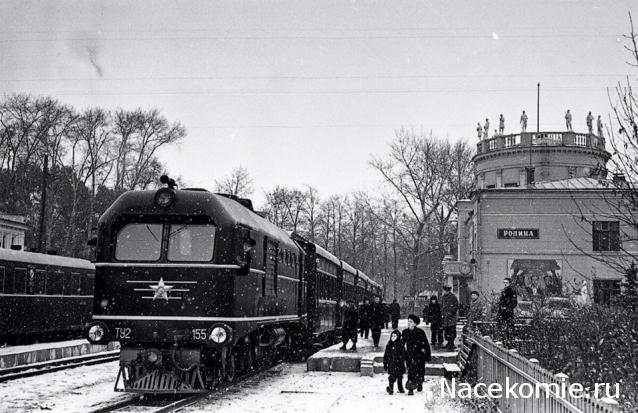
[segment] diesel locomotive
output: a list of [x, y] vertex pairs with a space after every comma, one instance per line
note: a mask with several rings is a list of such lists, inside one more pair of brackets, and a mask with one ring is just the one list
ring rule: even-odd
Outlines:
[[170, 185], [155, 191], [130, 191], [120, 196], [99, 219], [96, 249], [94, 298], [92, 322], [86, 325], [87, 338], [94, 343], [117, 341], [121, 343], [120, 363], [115, 390], [144, 393], [181, 393], [202, 392], [220, 382], [232, 380], [236, 375], [279, 357], [302, 357], [309, 348], [334, 342], [339, 333], [343, 300], [381, 294], [381, 287], [362, 273], [317, 245], [296, 234], [287, 233], [254, 212], [249, 200], [198, 189], [176, 189], [165, 176], [161, 181]]

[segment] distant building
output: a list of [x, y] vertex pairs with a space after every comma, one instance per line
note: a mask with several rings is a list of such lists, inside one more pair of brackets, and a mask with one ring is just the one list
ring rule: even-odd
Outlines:
[[477, 289], [485, 296], [497, 294], [503, 289], [503, 278], [510, 277], [521, 301], [550, 296], [579, 296], [580, 301], [608, 302], [611, 295], [620, 292], [619, 282], [624, 276], [595, 258], [615, 259], [622, 256], [622, 251], [638, 251], [634, 229], [624, 225], [622, 217], [615, 215], [611, 206], [620, 200], [606, 176], [605, 166], [611, 155], [605, 150], [605, 140], [592, 134], [580, 134], [572, 132], [543, 132], [500, 136], [480, 142], [474, 159], [475, 187], [469, 199], [458, 201], [458, 261], [449, 256], [444, 262], [444, 269], [463, 302], [469, 302], [469, 291]]
[[0, 248], [17, 248], [24, 249], [26, 232], [30, 229], [26, 223], [26, 217], [18, 215], [0, 214]]

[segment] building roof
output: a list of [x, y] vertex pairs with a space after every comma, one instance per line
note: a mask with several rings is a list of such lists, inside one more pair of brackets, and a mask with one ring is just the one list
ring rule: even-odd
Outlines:
[[578, 177], [576, 178], [571, 178], [562, 180], [552, 181], [538, 182], [530, 186], [536, 189], [546, 189], [569, 190], [605, 189], [613, 188], [614, 186], [610, 180], [588, 177]]

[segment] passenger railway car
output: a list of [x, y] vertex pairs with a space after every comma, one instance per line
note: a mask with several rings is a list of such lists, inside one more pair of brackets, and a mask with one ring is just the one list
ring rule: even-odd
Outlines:
[[117, 339], [121, 345], [120, 367], [115, 390], [147, 393], [200, 392], [221, 381], [230, 380], [238, 373], [283, 355], [291, 356], [304, 351], [320, 336], [334, 340], [339, 324], [342, 270], [344, 263], [321, 247], [290, 235], [252, 211], [251, 201], [195, 189], [178, 190], [170, 187], [153, 191], [131, 191], [121, 195], [99, 220], [96, 250], [96, 267], [93, 320], [87, 327], [87, 338], [97, 344]]
[[80, 334], [91, 317], [94, 267], [89, 261], [80, 259], [0, 248], [0, 342], [14, 343], [53, 338], [62, 338]]

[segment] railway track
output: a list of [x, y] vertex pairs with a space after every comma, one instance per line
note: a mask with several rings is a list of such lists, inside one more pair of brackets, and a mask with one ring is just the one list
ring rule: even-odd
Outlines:
[[117, 402], [105, 407], [90, 411], [89, 413], [123, 413], [127, 412], [144, 413], [160, 413], [177, 412], [204, 399], [240, 391], [239, 385], [244, 384], [251, 386], [257, 386], [262, 379], [279, 374], [270, 370], [282, 363], [281, 362], [266, 366], [239, 377], [229, 383], [224, 383], [220, 386], [208, 392], [192, 395], [166, 395], [136, 396], [129, 399]]
[[120, 350], [113, 350], [111, 351], [53, 360], [8, 368], [0, 369], [0, 382], [39, 375], [76, 367], [109, 362], [119, 360]]

